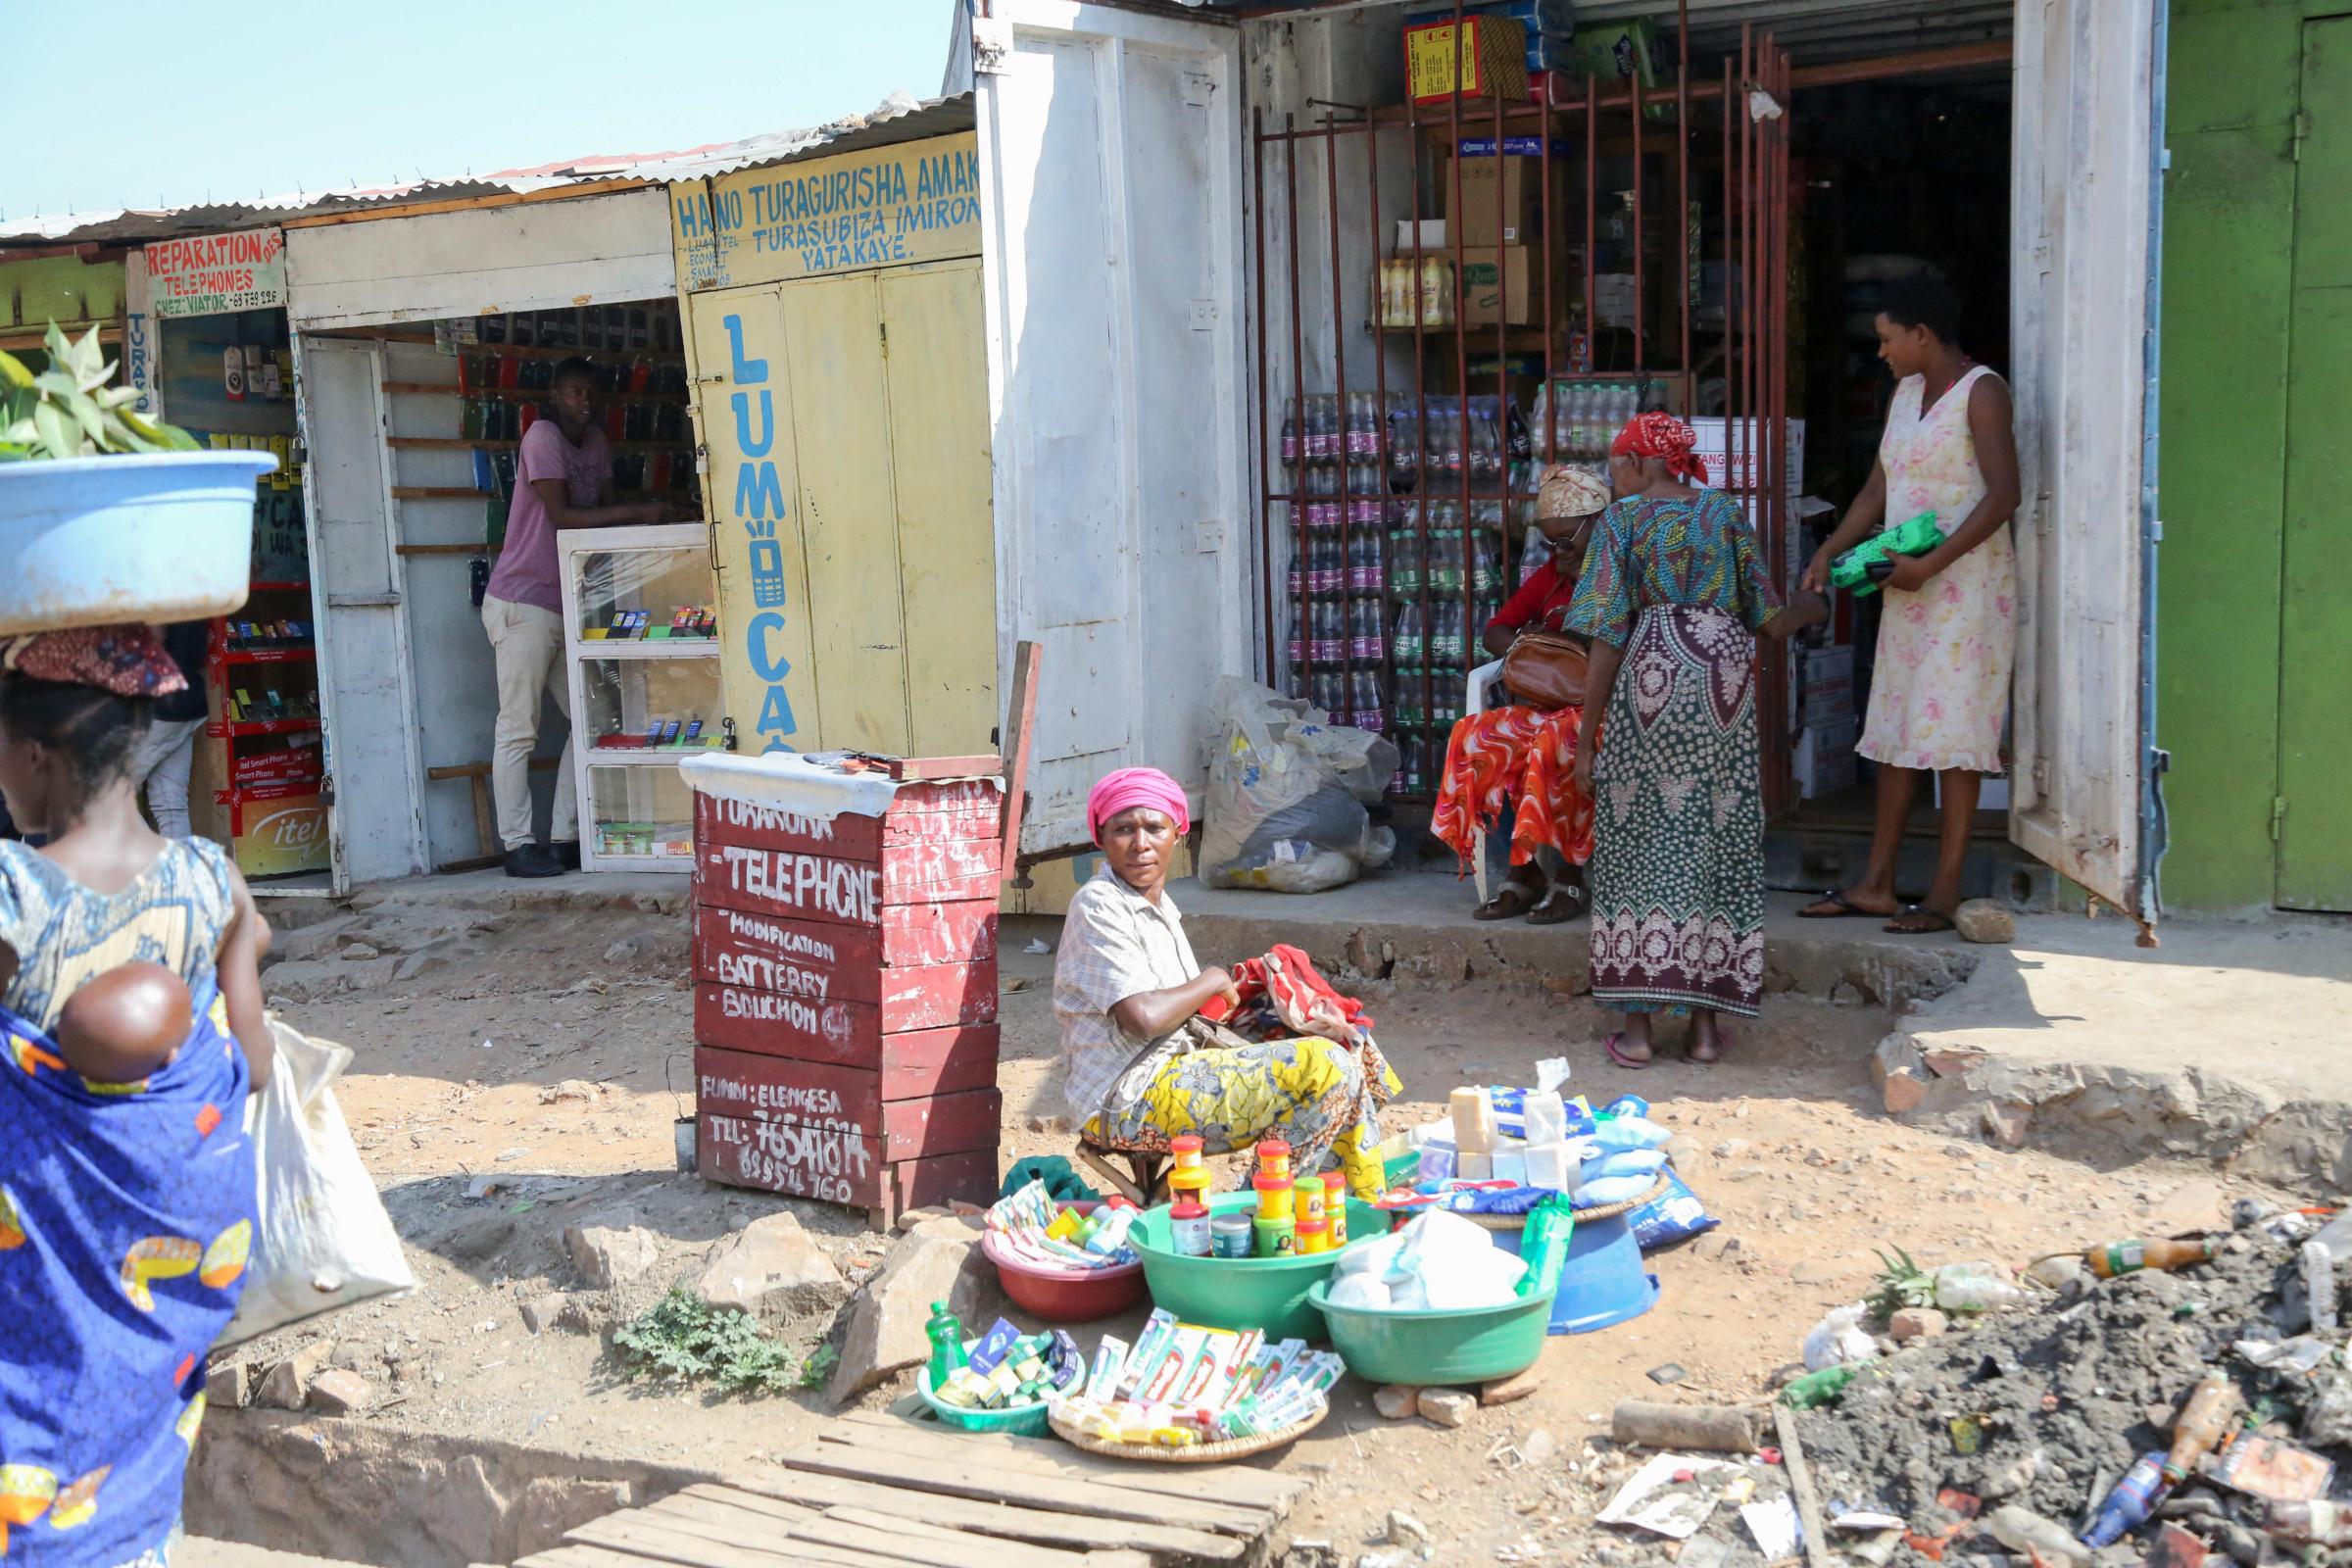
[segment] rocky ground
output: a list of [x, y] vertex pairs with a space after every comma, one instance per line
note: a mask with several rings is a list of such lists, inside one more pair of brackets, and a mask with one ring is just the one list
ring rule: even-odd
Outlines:
[[[420, 1289], [218, 1354], [219, 1398], [302, 1403], [392, 1431], [455, 1435], [716, 1470], [809, 1438], [877, 1342], [905, 1343], [904, 1313], [957, 1281], [967, 1316], [999, 1311], [959, 1220], [935, 1219], [905, 1239], [869, 1234], [853, 1212], [713, 1188], [674, 1171], [672, 1120], [691, 1108], [690, 1033], [682, 922], [626, 906], [541, 911], [389, 905], [286, 932], [265, 985], [291, 1022], [358, 1053], [338, 1096], [410, 1250]], [[1880, 1265], [1874, 1250], [1900, 1244], [1925, 1263], [1979, 1257], [2009, 1263], [2209, 1216], [2215, 1194], [2201, 1170], [2119, 1161], [2109, 1168], [1930, 1135], [1886, 1120], [1864, 1066], [1888, 1023], [1883, 1011], [1781, 997], [1713, 1068], [1669, 1061], [1637, 1075], [1607, 1064], [1591, 1004], [1532, 987], [1378, 982], [1363, 987], [1407, 1095], [1385, 1114], [1393, 1128], [1437, 1114], [1456, 1083], [1525, 1080], [1536, 1057], [1570, 1055], [1577, 1089], [1600, 1099], [1631, 1088], [1682, 1136], [1679, 1168], [1724, 1225], [1695, 1243], [1651, 1257], [1664, 1291], [1656, 1310], [1611, 1331], [1549, 1341], [1529, 1398], [1471, 1411], [1459, 1428], [1380, 1414], [1367, 1388], [1344, 1382], [1331, 1419], [1278, 1461], [1322, 1482], [1293, 1519], [1295, 1561], [1571, 1561], [1647, 1551], [1591, 1522], [1632, 1461], [1602, 1441], [1620, 1397], [1730, 1401], [1762, 1396], [1824, 1309], [1858, 1298]], [[752, 1397], [629, 1380], [607, 1341], [675, 1282], [719, 1295], [756, 1276], [753, 1304], [811, 1386]], [[1052, 922], [1008, 922], [1004, 945], [1005, 1156], [1069, 1152], [1051, 1068], [1050, 956], [1024, 951]], [[869, 1405], [905, 1393], [903, 1374], [853, 1393]], [[1410, 1515], [1389, 1544], [1391, 1510]]]

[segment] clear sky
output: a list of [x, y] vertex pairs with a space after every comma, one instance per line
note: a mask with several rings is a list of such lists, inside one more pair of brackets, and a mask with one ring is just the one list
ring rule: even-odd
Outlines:
[[680, 5], [618, 0], [255, 0], [221, 9], [119, 0], [105, 6], [8, 6], [13, 122], [39, 129], [0, 171], [0, 218], [253, 199], [291, 191], [448, 177], [584, 155], [661, 151], [812, 125], [868, 110], [897, 88], [925, 99], [939, 92], [956, 0], [695, 0]]

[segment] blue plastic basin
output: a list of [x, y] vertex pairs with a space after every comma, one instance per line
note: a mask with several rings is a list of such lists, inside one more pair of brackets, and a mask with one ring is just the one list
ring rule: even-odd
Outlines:
[[256, 480], [277, 466], [272, 454], [246, 450], [208, 451], [0, 463], [0, 635], [127, 621], [174, 622], [226, 614], [244, 606], [248, 591]]
[[[1555, 1335], [1592, 1332], [1638, 1317], [1654, 1305], [1660, 1292], [1656, 1278], [1644, 1270], [1642, 1254], [1626, 1215], [1597, 1219], [1577, 1218], [1551, 1309], [1549, 1333]], [[1491, 1230], [1494, 1245], [1517, 1255], [1522, 1243], [1522, 1230]]]

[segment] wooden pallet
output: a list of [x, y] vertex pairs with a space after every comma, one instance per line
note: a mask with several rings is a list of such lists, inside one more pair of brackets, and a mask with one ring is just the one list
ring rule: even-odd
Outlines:
[[1090, 1455], [1054, 1440], [967, 1434], [876, 1412], [850, 1414], [824, 1431], [817, 1442], [778, 1457], [778, 1469], [688, 1489], [648, 1507], [615, 1513], [571, 1531], [564, 1545], [525, 1558], [515, 1568], [1205, 1568], [1259, 1560], [1267, 1543], [1308, 1482], [1247, 1466], [1163, 1468]]

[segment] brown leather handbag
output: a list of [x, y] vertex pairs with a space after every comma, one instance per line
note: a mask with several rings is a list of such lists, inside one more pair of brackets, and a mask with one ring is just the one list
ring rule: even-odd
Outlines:
[[1546, 710], [1582, 707], [1587, 699], [1588, 652], [1585, 643], [1565, 634], [1537, 630], [1521, 632], [1503, 657], [1501, 678], [1512, 695], [1530, 706]]

